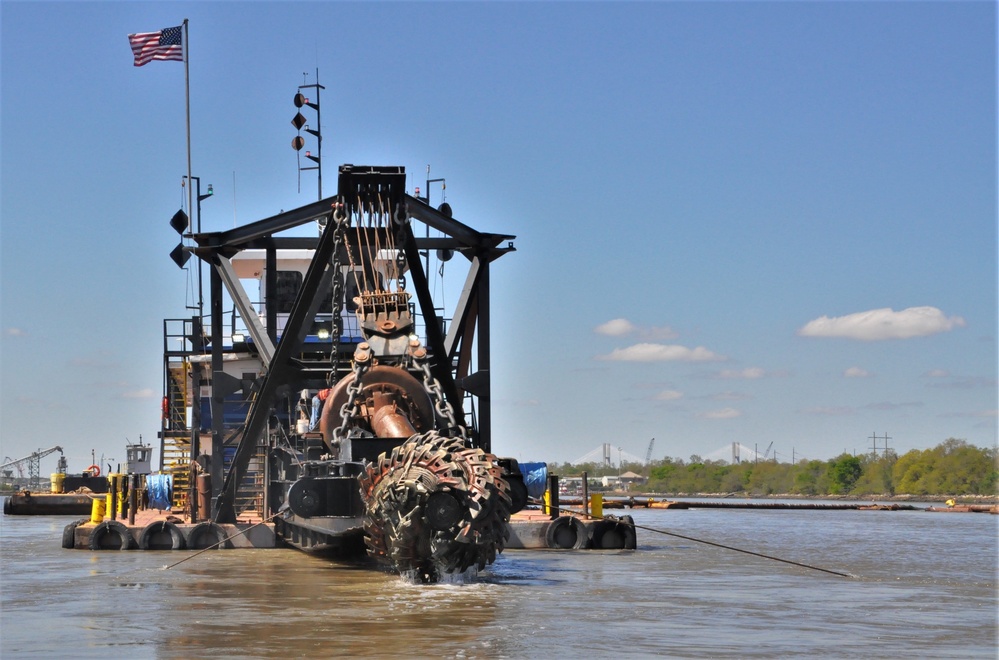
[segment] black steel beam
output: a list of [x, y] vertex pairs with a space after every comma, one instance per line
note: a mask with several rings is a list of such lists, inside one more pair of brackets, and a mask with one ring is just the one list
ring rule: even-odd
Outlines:
[[451, 324], [444, 344], [449, 360], [453, 358], [464, 333], [466, 319], [474, 306], [481, 270], [485, 262], [477, 256], [473, 256], [466, 279], [452, 318]]
[[482, 387], [485, 393], [478, 396], [478, 416], [480, 445], [485, 452], [492, 453], [491, 444], [491, 412], [490, 339], [490, 304], [489, 283], [490, 260], [486, 259], [481, 267], [476, 290], [476, 312], [478, 337], [477, 342], [478, 353], [477, 358], [477, 374], [484, 374]]
[[331, 214], [332, 206], [336, 201], [337, 197], [330, 197], [250, 224], [219, 232], [194, 234], [193, 238], [199, 247], [231, 247], [244, 249], [246, 244], [323, 217]]
[[[224, 319], [223, 302], [223, 284], [221, 275], [217, 268], [211, 268], [210, 274], [211, 340], [212, 397], [210, 403], [212, 418], [211, 464], [209, 472], [211, 476], [212, 496], [213, 502], [221, 491], [224, 472], [223, 467], [224, 443], [224, 395], [218, 385], [223, 369], [223, 323]], [[201, 513], [207, 517], [215, 512], [206, 511]]]
[[[319, 237], [272, 237], [268, 236], [251, 240], [239, 245], [238, 249], [228, 248], [230, 253], [251, 249], [267, 249], [273, 246], [276, 250], [295, 249], [314, 250], [319, 242]], [[454, 237], [439, 236], [437, 237], [416, 237], [415, 239], [418, 249], [425, 250], [449, 249], [466, 253], [470, 249], [477, 249]], [[193, 247], [193, 253], [206, 258], [227, 248], [211, 246], [209, 247]], [[502, 237], [508, 239], [513, 237]]]
[[435, 229], [460, 240], [469, 247], [486, 248], [496, 247], [503, 241], [513, 240], [514, 236], [479, 232], [458, 221], [444, 215], [418, 198], [406, 194], [405, 199], [409, 217], [414, 218]]
[[[271, 238], [268, 242], [265, 255], [265, 290], [270, 294], [277, 290], [277, 262], [276, 249]], [[269, 304], [265, 302], [265, 309], [267, 333], [272, 343], [278, 342], [277, 335], [277, 306], [273, 300]], [[271, 300], [271, 295], [268, 295], [268, 299]]]

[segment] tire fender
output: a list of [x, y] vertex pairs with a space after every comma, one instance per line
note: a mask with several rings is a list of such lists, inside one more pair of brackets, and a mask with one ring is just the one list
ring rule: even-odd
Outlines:
[[608, 550], [615, 549], [636, 549], [636, 537], [634, 525], [626, 521], [602, 520], [594, 523], [590, 530], [591, 548]]
[[[143, 550], [181, 550], [186, 548], [186, 543], [183, 532], [177, 525], [165, 520], [151, 522], [142, 531], [139, 538], [138, 547]], [[169, 535], [169, 547], [164, 543], [163, 534]]]
[[232, 542], [226, 539], [227, 535], [224, 529], [217, 524], [207, 521], [198, 524], [189, 530], [187, 535], [186, 544], [188, 548], [193, 550], [206, 549], [218, 544], [218, 549], [228, 548], [232, 548]]
[[75, 532], [77, 527], [82, 524], [89, 522], [90, 518], [85, 518], [69, 524], [64, 528], [62, 538], [62, 548], [67, 549], [75, 549]]
[[97, 525], [91, 533], [89, 545], [90, 550], [107, 550], [111, 549], [128, 550], [135, 548], [135, 542], [128, 528], [122, 523], [116, 520], [107, 520]]
[[549, 524], [545, 535], [547, 547], [555, 549], [582, 549], [587, 546], [588, 540], [585, 524], [578, 518], [571, 516], [561, 516]]

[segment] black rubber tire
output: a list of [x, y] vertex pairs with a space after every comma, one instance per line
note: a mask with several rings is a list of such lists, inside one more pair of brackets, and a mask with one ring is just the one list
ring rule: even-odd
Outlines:
[[182, 530], [175, 524], [165, 520], [151, 522], [140, 533], [138, 545], [141, 550], [181, 550], [186, 548], [186, 542]]
[[637, 549], [637, 529], [634, 522], [633, 517], [629, 515], [625, 515], [620, 518], [621, 523], [626, 527], [625, 534], [626, 541], [624, 549], [632, 550]]
[[524, 509], [527, 505], [529, 501], [529, 495], [527, 487], [522, 478], [516, 479], [510, 478], [508, 482], [511, 500], [510, 513], [516, 513]]
[[82, 524], [89, 522], [89, 518], [85, 518], [68, 524], [64, 529], [62, 539], [62, 548], [67, 549], [75, 549], [75, 532], [77, 527]]
[[588, 534], [584, 523], [578, 518], [571, 516], [561, 516], [550, 523], [546, 531], [546, 544], [548, 548], [557, 549], [582, 549], [587, 547], [588, 541]]
[[206, 521], [198, 524], [191, 528], [187, 535], [186, 544], [189, 549], [195, 550], [206, 549], [217, 545], [217, 549], [225, 549], [232, 548], [231, 541], [225, 540], [227, 535], [224, 529], [218, 525], [214, 523]]
[[636, 549], [636, 537], [634, 525], [623, 521], [604, 520], [595, 522], [590, 529], [590, 541], [592, 549], [610, 550], [615, 549]]
[[135, 542], [127, 526], [116, 520], [106, 520], [95, 527], [90, 536], [89, 546], [90, 550], [132, 550], [135, 546]]

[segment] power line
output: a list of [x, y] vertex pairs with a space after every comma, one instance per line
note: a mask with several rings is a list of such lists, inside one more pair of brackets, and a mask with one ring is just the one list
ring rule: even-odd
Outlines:
[[878, 440], [884, 440], [883, 454], [884, 458], [888, 456], [889, 448], [888, 442], [891, 438], [886, 433], [880, 438], [875, 431], [869, 439], [872, 441], [872, 455], [876, 460], [878, 452]]

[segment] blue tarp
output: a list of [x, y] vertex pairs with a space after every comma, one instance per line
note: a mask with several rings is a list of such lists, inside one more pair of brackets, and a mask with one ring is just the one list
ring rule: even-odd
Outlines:
[[524, 482], [527, 487], [529, 497], [538, 499], [542, 498], [547, 488], [547, 464], [543, 462], [537, 462], [533, 463], [518, 463], [524, 478]]
[[151, 474], [146, 476], [146, 486], [148, 494], [149, 503], [149, 507], [154, 509], [167, 510], [171, 509], [172, 495], [172, 475], [166, 474]]

